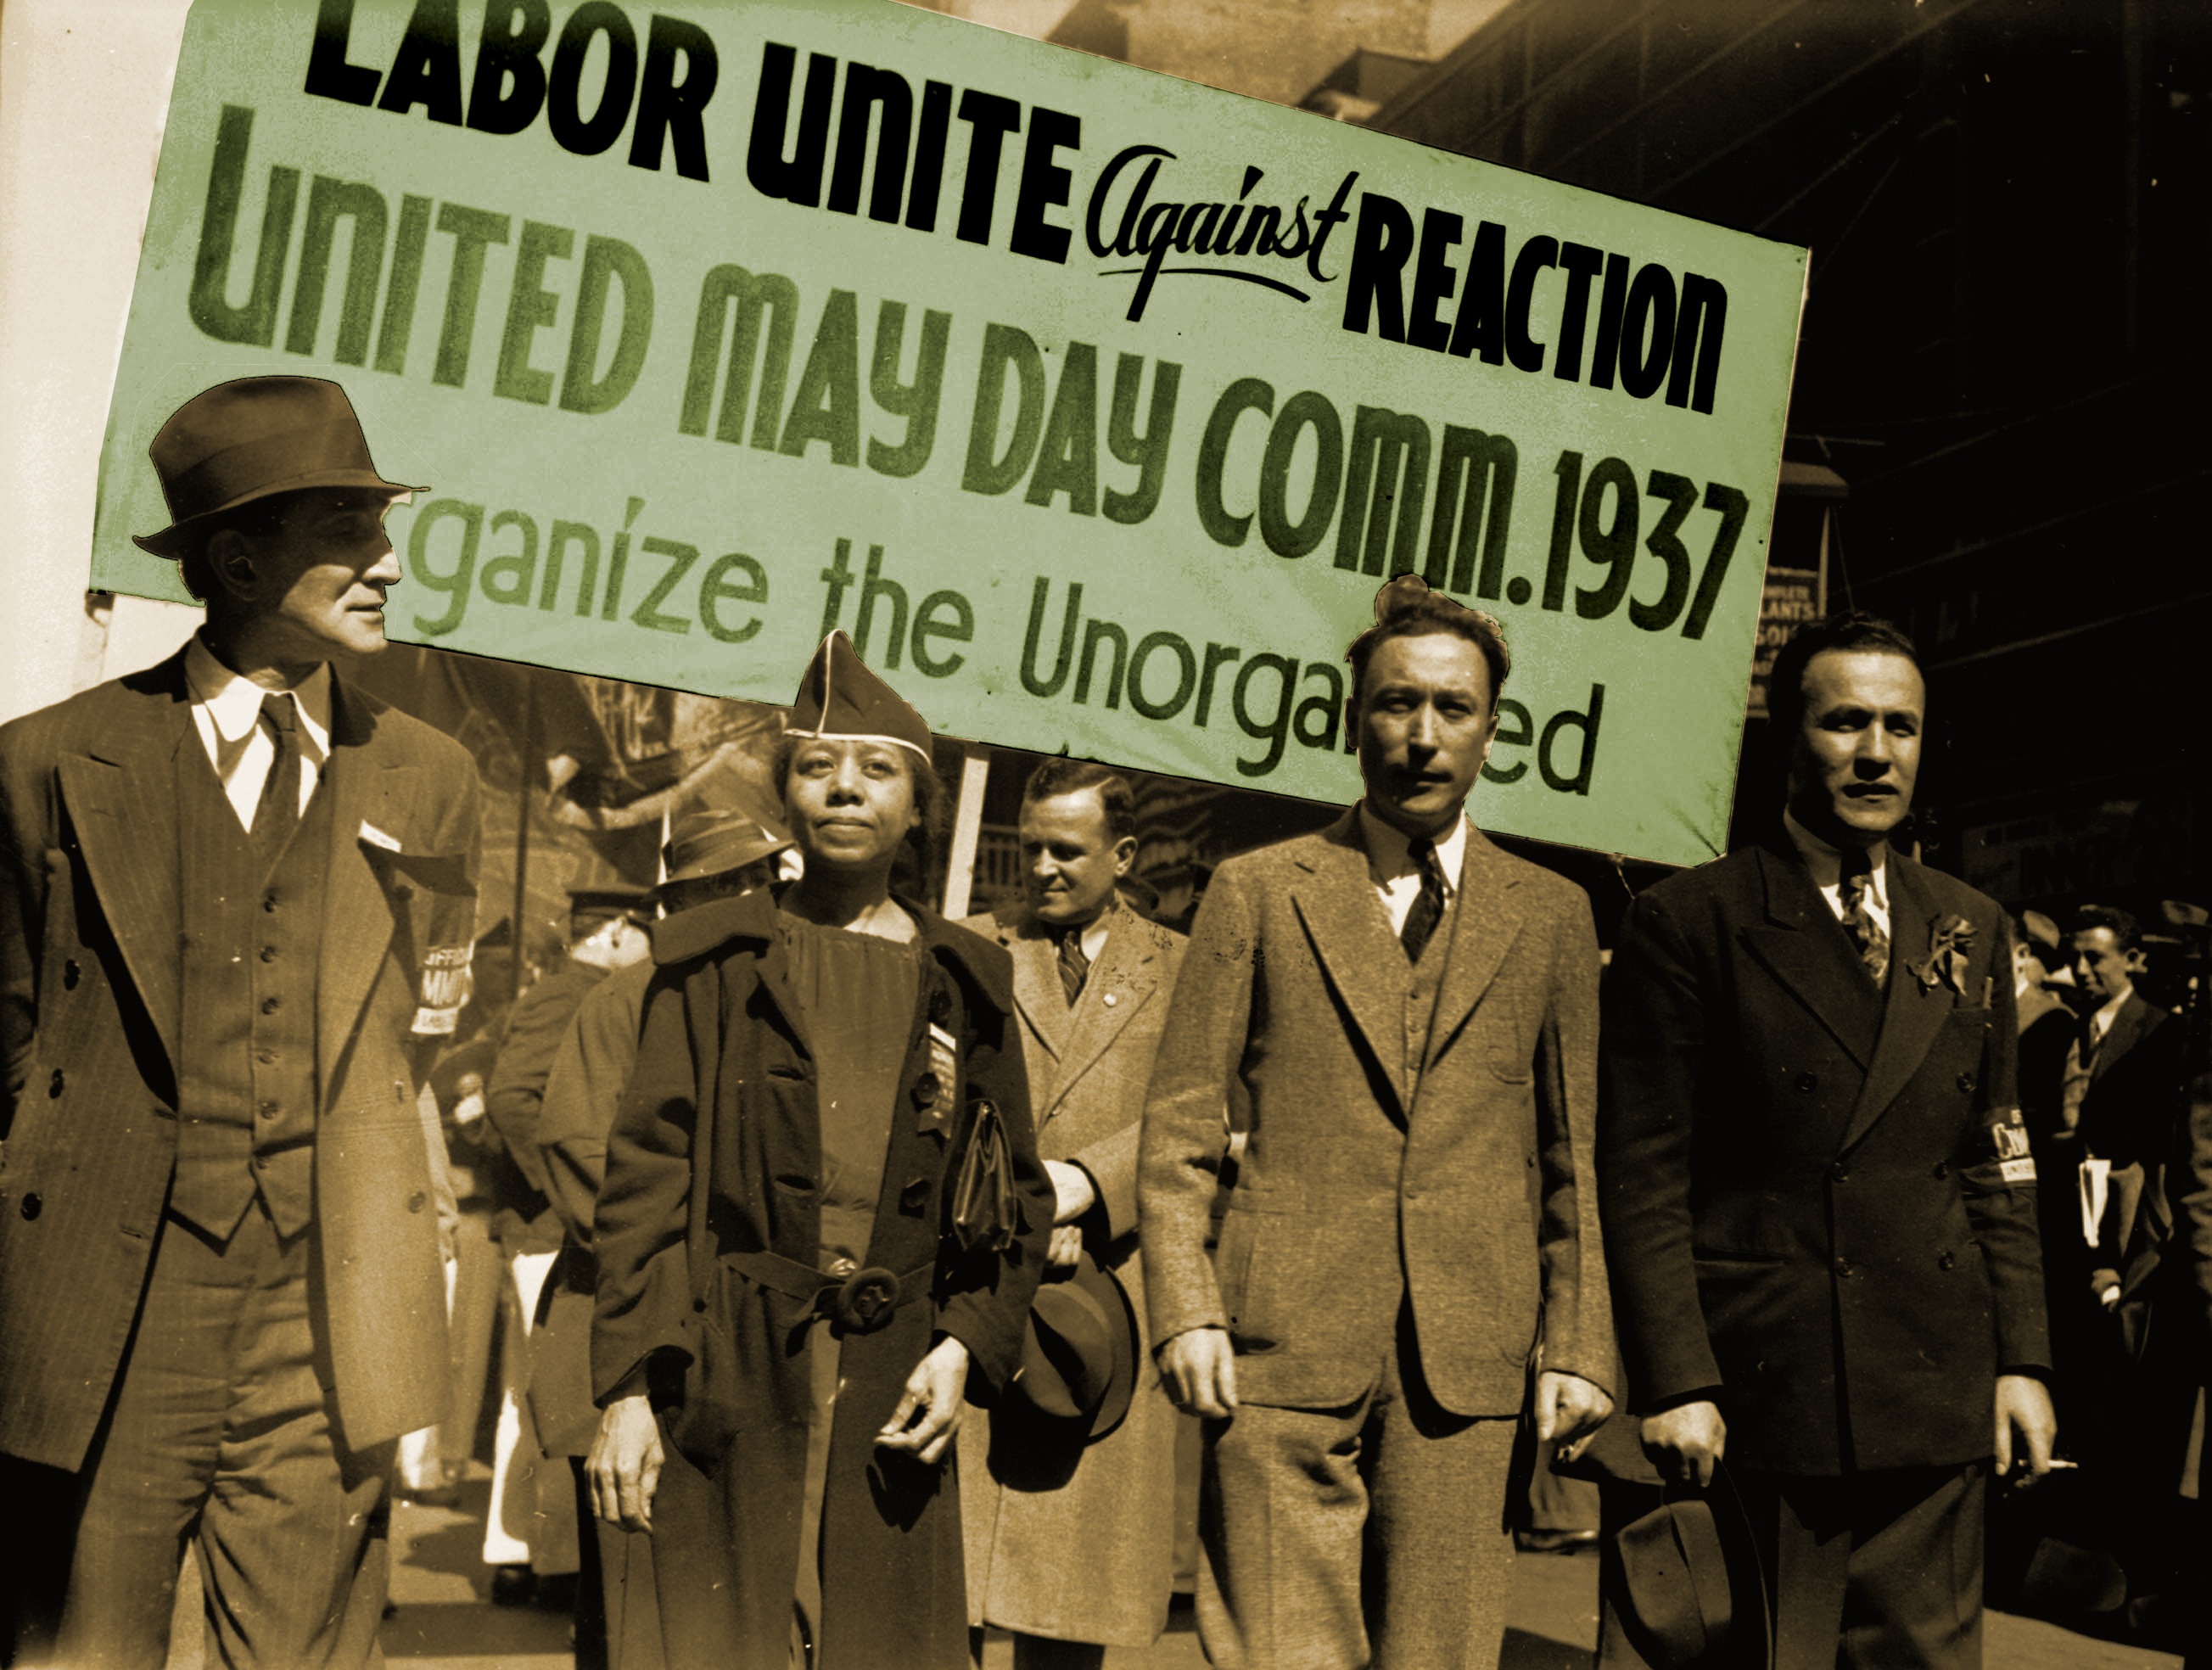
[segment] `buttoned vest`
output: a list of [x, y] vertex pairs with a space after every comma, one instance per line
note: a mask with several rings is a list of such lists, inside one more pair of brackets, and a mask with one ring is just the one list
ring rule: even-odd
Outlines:
[[316, 975], [331, 816], [327, 768], [292, 838], [265, 874], [257, 874], [252, 845], [197, 737], [188, 737], [178, 751], [177, 797], [180, 835], [182, 959], [179, 1140], [170, 1209], [212, 1236], [228, 1238], [258, 1191], [279, 1233], [294, 1236], [306, 1227], [312, 1211], [316, 1100], [315, 1018]]
[[1460, 902], [1455, 887], [1418, 963], [1407, 964], [1400, 959], [1406, 987], [1403, 1000], [1404, 1078], [1410, 1097], [1417, 1094], [1428, 1048], [1437, 995], [1447, 966]]

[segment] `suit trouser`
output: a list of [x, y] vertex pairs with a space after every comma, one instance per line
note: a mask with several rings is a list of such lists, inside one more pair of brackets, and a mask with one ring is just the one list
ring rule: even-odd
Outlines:
[[1228, 1421], [1206, 1421], [1199, 1520], [1203, 1556], [1196, 1608], [1202, 1646], [1216, 1670], [1323, 1670], [1371, 1665], [1377, 1670], [1438, 1670], [1497, 1665], [1515, 1553], [1506, 1514], [1516, 1419], [1464, 1418], [1445, 1412], [1425, 1388], [1407, 1321], [1366, 1395], [1342, 1408], [1312, 1410], [1243, 1405]]
[[52, 1657], [28, 1641], [21, 1663], [51, 1662], [67, 1670], [161, 1670], [182, 1558], [188, 1545], [200, 1565], [209, 1666], [333, 1667], [381, 1662], [375, 1638], [386, 1590], [387, 1479], [395, 1457], [392, 1442], [349, 1450], [334, 1429], [327, 1355], [313, 1310], [313, 1232], [280, 1238], [258, 1198], [228, 1242], [218, 1246], [173, 1216], [162, 1219], [148, 1287], [111, 1406], [80, 1473], [64, 1476], [67, 1578]]
[[[1988, 1465], [1966, 1467], [1869, 1470], [1835, 1479], [1768, 1474], [1737, 1468], [1731, 1474], [1758, 1543], [1771, 1602], [1775, 1670], [1981, 1670], [1984, 1547]], [[1607, 1545], [1600, 1576], [1604, 1607], [1599, 1662], [1604, 1670], [1639, 1670], [1646, 1663], [1619, 1618], [1620, 1568], [1612, 1533], [1662, 1499], [1656, 1487], [1606, 1485]]]
[[510, 1282], [501, 1296], [500, 1367], [502, 1394], [495, 1438], [493, 1480], [482, 1556], [486, 1565], [526, 1564], [538, 1575], [564, 1575], [579, 1570], [578, 1524], [572, 1484], [565, 1467], [544, 1454], [527, 1395], [531, 1375], [531, 1340], [540, 1297], [558, 1253], [516, 1254], [508, 1261]]

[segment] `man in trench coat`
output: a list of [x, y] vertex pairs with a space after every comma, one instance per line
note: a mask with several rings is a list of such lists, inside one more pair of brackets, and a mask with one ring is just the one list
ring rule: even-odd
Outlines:
[[[1497, 624], [1407, 576], [1383, 588], [1375, 627], [1353, 643], [1347, 721], [1358, 740], [1365, 799], [1328, 829], [1224, 862], [1194, 925], [1146, 1108], [1138, 1181], [1152, 1335], [1171, 1396], [1206, 1418], [1199, 1626], [1213, 1665], [1426, 1670], [1496, 1663], [1510, 1581], [1510, 1465], [1524, 1412], [1541, 1436], [1572, 1443], [1607, 1415], [1610, 1329], [1593, 1175], [1598, 955], [1588, 902], [1579, 888], [1494, 847], [1464, 817], [1464, 801], [1487, 756], [1509, 659]], [[1205, 1245], [1232, 1093], [1249, 1096], [1250, 1132], [1212, 1260]]]
[[7, 1068], [0, 1130], [0, 1495], [23, 1537], [5, 1567], [21, 1663], [161, 1663], [183, 1546], [198, 1557], [210, 1664], [359, 1665], [371, 1656], [385, 1594], [386, 1491], [398, 1437], [441, 1418], [449, 1375], [430, 1163], [415, 1102], [425, 1049], [450, 1031], [465, 995], [478, 834], [474, 765], [458, 744], [352, 686], [335, 668], [382, 649], [384, 590], [400, 576], [382, 516], [404, 488], [379, 476], [343, 390], [319, 380], [270, 376], [210, 388], [167, 420], [150, 448], [174, 522], [139, 544], [179, 563], [208, 619], [184, 651], [0, 729], [0, 1036]]
[[[1019, 824], [1025, 896], [964, 924], [1009, 952], [1040, 1150], [1058, 1196], [1054, 1264], [1072, 1264], [1079, 1248], [1119, 1280], [1140, 1320], [1145, 1304], [1143, 1261], [1136, 1226], [1136, 1161], [1139, 1126], [1155, 1054], [1171, 1002], [1186, 939], [1121, 904], [1116, 886], [1136, 857], [1133, 811], [1128, 780], [1107, 766], [1060, 757], [1042, 763], [1025, 786]], [[1039, 1430], [1051, 1423], [973, 1414], [960, 1433], [971, 1621], [1014, 1631], [1018, 1670], [1096, 1670], [1108, 1646], [1148, 1648], [1164, 1628], [1173, 1575], [1176, 1412], [1163, 1394], [1139, 1326], [1138, 1382], [1125, 1420], [1092, 1444]]]

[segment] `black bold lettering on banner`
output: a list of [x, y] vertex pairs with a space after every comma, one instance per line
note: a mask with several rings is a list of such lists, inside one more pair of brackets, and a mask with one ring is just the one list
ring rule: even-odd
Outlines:
[[871, 112], [877, 112], [873, 187], [870, 195], [869, 218], [889, 224], [898, 221], [904, 186], [913, 112], [912, 94], [905, 80], [896, 72], [856, 63], [847, 64], [833, 173], [825, 207], [833, 212], [856, 214], [866, 163]]
[[1620, 381], [1623, 391], [1637, 399], [1646, 398], [1657, 389], [1668, 371], [1674, 329], [1675, 288], [1672, 276], [1663, 265], [1652, 262], [1638, 270], [1630, 289], [1620, 345]]
[[1071, 238], [1070, 231], [1045, 221], [1045, 209], [1069, 203], [1072, 173], [1052, 161], [1054, 150], [1077, 149], [1080, 143], [1080, 118], [1041, 106], [1032, 110], [1009, 244], [1012, 252], [1044, 261], [1064, 264]]
[[1504, 318], [1507, 354], [1516, 368], [1526, 373], [1538, 372], [1544, 363], [1544, 345], [1531, 337], [1528, 326], [1537, 275], [1557, 265], [1558, 240], [1546, 234], [1528, 239], [1516, 255], [1507, 288]]
[[550, 33], [550, 10], [546, 0], [489, 0], [483, 15], [465, 123], [471, 130], [501, 135], [517, 134], [529, 126], [543, 106], [546, 88], [545, 73], [538, 56]]
[[463, 120], [457, 0], [417, 0], [386, 81], [376, 107], [404, 116], [419, 102], [431, 121], [458, 126]]
[[1370, 306], [1374, 311], [1376, 334], [1390, 342], [1405, 341], [1402, 270], [1413, 252], [1415, 238], [1412, 216], [1401, 202], [1370, 190], [1362, 194], [1346, 288], [1343, 329], [1363, 335], [1368, 331]]
[[904, 221], [908, 228], [924, 232], [934, 231], [951, 113], [951, 87], [944, 82], [926, 81], [915, 138], [911, 179]]
[[1431, 208], [1425, 211], [1421, 241], [1405, 339], [1432, 352], [1445, 349], [1451, 332], [1437, 318], [1437, 306], [1450, 297], [1458, 277], [1449, 259], [1449, 251], [1462, 239], [1463, 220], [1457, 215]]
[[1590, 282], [1603, 266], [1604, 252], [1590, 246], [1569, 241], [1559, 248], [1559, 264], [1566, 279], [1559, 338], [1554, 355], [1553, 377], [1573, 382], [1580, 378], [1582, 346], [1585, 327]]
[[355, 0], [320, 0], [303, 89], [306, 94], [366, 106], [374, 100], [380, 77], [377, 70], [349, 63], [346, 58]]
[[[703, 182], [709, 179], [702, 112], [713, 95], [719, 76], [718, 58], [712, 39], [701, 27], [683, 20], [655, 14], [650, 21], [647, 46], [639, 90], [637, 116], [629, 160], [631, 166], [659, 171], [664, 135], [674, 151], [678, 175]], [[685, 68], [683, 80], [675, 80], [675, 66], [680, 56]]]
[[811, 54], [795, 143], [789, 156], [785, 150], [792, 82], [795, 68], [795, 48], [771, 41], [765, 45], [748, 149], [747, 179], [760, 194], [811, 208], [817, 204], [835, 89], [836, 59], [819, 52]]
[[[1683, 279], [1680, 310], [1675, 321], [1674, 349], [1666, 398], [1668, 404], [1680, 407], [1687, 402], [1699, 413], [1711, 412], [1727, 313], [1727, 291], [1719, 282], [1686, 272]], [[1693, 354], [1695, 384], [1694, 398], [1691, 394]]]
[[[635, 33], [625, 12], [611, 0], [587, 0], [568, 19], [556, 45], [549, 82], [545, 112], [549, 127], [558, 144], [574, 155], [597, 155], [611, 147], [627, 123], [636, 83], [638, 58]], [[598, 106], [587, 118], [580, 110], [582, 74], [593, 37], [605, 35], [611, 56]]]
[[1592, 387], [1610, 389], [1614, 386], [1622, 319], [1627, 296], [1631, 261], [1626, 254], [1613, 253], [1607, 258], [1592, 355], [1589, 383]]
[[[1593, 683], [1587, 711], [1564, 709], [1547, 720], [1537, 745], [1537, 763], [1546, 787], [1556, 792], [1588, 796], [1594, 773], [1605, 693], [1603, 683]], [[1553, 745], [1569, 730], [1581, 732], [1581, 749], [1572, 774], [1553, 764]]]
[[1486, 363], [1502, 364], [1504, 359], [1503, 328], [1504, 281], [1504, 228], [1498, 222], [1485, 221], [1480, 224], [1469, 256], [1448, 350], [1454, 356], [1465, 357], [1478, 350]]
[[969, 88], [963, 94], [958, 110], [958, 118], [970, 125], [969, 155], [956, 234], [962, 240], [987, 245], [989, 239], [1004, 136], [1019, 129], [1022, 108], [1016, 100]]
[[272, 165], [248, 300], [239, 307], [229, 304], [228, 283], [254, 114], [251, 108], [226, 104], [221, 114], [187, 311], [196, 328], [218, 341], [266, 348], [272, 344], [297, 194], [298, 170]]

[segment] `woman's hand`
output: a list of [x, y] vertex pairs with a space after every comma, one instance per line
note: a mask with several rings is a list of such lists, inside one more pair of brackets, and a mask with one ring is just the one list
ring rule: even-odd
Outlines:
[[884, 1448], [913, 1453], [922, 1463], [937, 1463], [954, 1436], [962, 1417], [969, 1355], [965, 1345], [947, 1335], [928, 1351], [908, 1376], [901, 1400], [877, 1436], [877, 1443]]
[[645, 1394], [618, 1398], [606, 1406], [585, 1466], [594, 1512], [598, 1518], [631, 1532], [651, 1532], [651, 1506], [663, 1465], [664, 1453], [658, 1424]]

